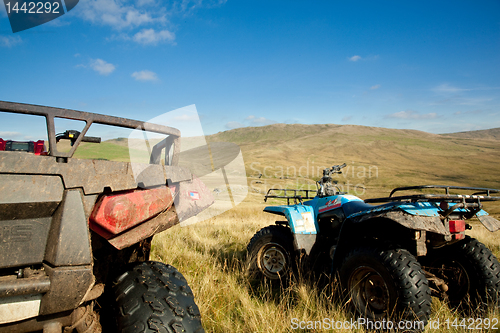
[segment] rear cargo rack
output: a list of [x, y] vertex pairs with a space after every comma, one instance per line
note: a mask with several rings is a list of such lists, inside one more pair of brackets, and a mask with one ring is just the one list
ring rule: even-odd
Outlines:
[[[389, 197], [375, 198], [363, 200], [367, 203], [373, 203], [397, 201], [410, 201], [414, 202], [421, 201], [432, 201], [459, 202], [472, 203], [480, 201], [500, 201], [500, 196], [492, 196], [491, 193], [500, 193], [499, 189], [468, 187], [440, 185], [418, 185], [420, 186], [399, 187], [392, 190]], [[423, 189], [440, 189], [445, 190], [444, 194], [435, 193], [433, 194], [414, 194], [398, 196], [393, 196], [396, 192], [412, 190], [421, 190]], [[475, 191], [473, 194], [450, 194], [450, 190]]]
[[[302, 202], [303, 199], [312, 199], [316, 196], [317, 190], [311, 190], [291, 189], [269, 189], [264, 200], [266, 203], [268, 198], [272, 198], [287, 199], [287, 204], [290, 205], [290, 199], [293, 199], [295, 204]], [[273, 191], [278, 192], [284, 192], [283, 195], [273, 194], [272, 193]], [[297, 194], [302, 192], [306, 194], [304, 195], [306, 196], [302, 195]], [[293, 195], [288, 195], [288, 191], [289, 192], [293, 193]], [[311, 197], [309, 194], [311, 191], [313, 194]]]

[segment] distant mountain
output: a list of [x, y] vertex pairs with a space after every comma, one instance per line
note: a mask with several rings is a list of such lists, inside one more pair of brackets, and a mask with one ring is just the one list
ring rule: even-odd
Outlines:
[[279, 179], [314, 182], [320, 177], [322, 168], [336, 164], [347, 163], [349, 168], [338, 179], [342, 182], [380, 188], [389, 188], [398, 186], [435, 183], [468, 186], [500, 187], [500, 139], [500, 129], [440, 135], [414, 130], [406, 130], [350, 125], [323, 124], [319, 125], [284, 124], [274, 124], [269, 126], [239, 128], [207, 136], [207, 141], [212, 142], [222, 141], [237, 143], [241, 148], [249, 177], [262, 177], [257, 181]]
[[500, 140], [500, 128], [492, 128], [494, 129], [481, 130], [460, 132], [447, 134], [443, 134], [443, 136], [447, 136], [459, 138], [470, 139], [477, 139], [496, 140]]

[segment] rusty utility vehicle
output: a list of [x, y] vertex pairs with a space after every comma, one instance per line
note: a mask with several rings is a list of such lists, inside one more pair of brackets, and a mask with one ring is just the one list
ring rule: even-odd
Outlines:
[[[189, 170], [178, 166], [180, 131], [174, 128], [127, 119], [71, 110], [6, 102], [0, 102], [0, 122], [5, 123], [12, 114], [38, 116], [46, 126], [48, 138], [48, 150], [44, 148], [45, 141], [0, 140], [0, 332], [24, 332], [41, 331], [45, 333], [78, 332], [109, 332], [203, 332], [199, 310], [194, 301], [194, 296], [183, 275], [170, 265], [149, 261], [151, 242], [154, 235], [207, 208], [213, 201], [210, 191]], [[77, 147], [83, 142], [99, 143], [101, 138], [85, 136], [94, 123], [152, 133], [163, 138], [150, 149], [149, 164], [136, 164], [98, 159], [77, 159], [72, 157]], [[70, 127], [56, 134], [55, 120], [70, 119], [85, 125], [80, 132]], [[69, 151], [58, 150], [58, 144], [65, 141]]]
[[[483, 211], [483, 202], [500, 200], [496, 189], [428, 185], [396, 188], [385, 198], [362, 200], [357, 197], [340, 192], [331, 175], [341, 173], [344, 164], [323, 170], [323, 176], [318, 182], [318, 190], [269, 190], [265, 198], [279, 198], [288, 200], [288, 205], [268, 206], [263, 211], [282, 216], [287, 220], [263, 228], [254, 235], [247, 247], [249, 256], [248, 272], [251, 276], [269, 280], [283, 282], [299, 269], [309, 269], [320, 267], [338, 281], [343, 292], [344, 299], [357, 316], [377, 321], [399, 318], [405, 320], [422, 322], [424, 326], [431, 314], [431, 294], [447, 301], [451, 307], [469, 311], [482, 310], [489, 305], [498, 306], [500, 290], [500, 265], [497, 259], [487, 247], [475, 239], [465, 235], [465, 231], [472, 226], [465, 222], [475, 216], [491, 233], [500, 229], [500, 222]], [[385, 202], [381, 205], [370, 205]]]

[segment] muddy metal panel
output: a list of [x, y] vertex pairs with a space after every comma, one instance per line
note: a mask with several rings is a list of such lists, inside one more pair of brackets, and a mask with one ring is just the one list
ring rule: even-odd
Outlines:
[[45, 203], [55, 202], [59, 203], [62, 199], [63, 186], [60, 177], [33, 175], [10, 175], [0, 174], [0, 205], [16, 203], [34, 203], [41, 202]]
[[130, 163], [110, 161], [98, 160], [68, 159], [67, 163], [57, 163], [55, 157], [49, 156], [38, 156], [31, 154], [21, 154], [17, 152], [0, 152], [0, 173], [23, 174], [35, 174], [60, 175], [64, 181], [65, 188], [83, 188], [85, 194], [95, 194], [102, 193], [105, 187], [109, 187], [113, 191], [119, 191], [137, 188], [140, 181], [144, 187], [159, 185], [165, 185], [167, 179], [177, 182], [191, 179], [191, 175], [189, 171], [180, 167], [171, 166], [165, 167], [161, 165], [147, 165], [147, 176], [141, 177], [136, 181]]
[[75, 309], [83, 300], [85, 295], [94, 284], [94, 276], [92, 272], [92, 266], [61, 267], [53, 268], [44, 264], [44, 268], [50, 278], [51, 284], [51, 288], [42, 298], [40, 309], [40, 315], [50, 314]]
[[32, 265], [42, 262], [44, 255], [51, 218], [47, 217], [48, 218], [27, 219], [7, 221], [0, 221], [0, 267], [3, 268]]
[[179, 221], [181, 222], [191, 217], [196, 215], [214, 203], [214, 198], [211, 192], [200, 179], [193, 177], [193, 181], [180, 182], [182, 183], [171, 185], [170, 187], [175, 193], [174, 205], [177, 212]]
[[365, 221], [376, 218], [386, 218], [394, 221], [410, 229], [420, 230], [432, 232], [445, 235], [450, 235], [450, 233], [445, 227], [440, 218], [436, 216], [418, 216], [412, 215], [402, 211], [390, 211], [386, 212], [377, 212], [360, 216], [353, 219], [354, 222], [357, 223]]
[[49, 236], [48, 242], [51, 246], [47, 247], [45, 258], [47, 262], [55, 266], [91, 264], [92, 260], [91, 254], [89, 232], [81, 195], [79, 190], [68, 190], [65, 194], [63, 202], [54, 215]]
[[62, 199], [63, 187], [60, 177], [54, 176], [28, 175], [0, 175], [0, 267], [4, 268], [41, 263], [43, 259], [52, 215]]
[[476, 216], [480, 221], [490, 232], [494, 232], [500, 230], [500, 221], [486, 214], [477, 214]]

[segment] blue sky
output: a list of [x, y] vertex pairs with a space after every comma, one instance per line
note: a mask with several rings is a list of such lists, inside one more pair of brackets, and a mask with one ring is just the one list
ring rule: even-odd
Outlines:
[[317, 124], [328, 123], [416, 129], [436, 133], [442, 133], [500, 127], [500, 1], [415, 2], [397, 1], [184, 1], [170, 2], [155, 0], [81, 0], [73, 10], [52, 22], [13, 34], [4, 7], [0, 9], [0, 100], [46, 105], [147, 120], [168, 111], [195, 104], [206, 134], [238, 127], [285, 123]]

